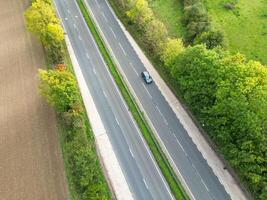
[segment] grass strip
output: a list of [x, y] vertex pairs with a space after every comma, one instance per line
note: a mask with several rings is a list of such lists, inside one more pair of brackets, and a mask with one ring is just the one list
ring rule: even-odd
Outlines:
[[130, 93], [127, 87], [123, 81], [122, 77], [118, 71], [117, 68], [112, 59], [102, 40], [96, 27], [90, 16], [88, 11], [83, 1], [84, 0], [77, 0], [78, 4], [86, 22], [92, 34], [103, 57], [117, 85], [128, 106], [131, 113], [134, 118], [146, 141], [151, 151], [165, 178], [168, 183], [171, 190], [174, 196], [178, 200], [189, 199], [186, 193], [182, 187], [180, 182], [173, 171], [167, 159], [161, 149], [154, 135], [148, 125], [148, 124], [142, 115], [134, 99]]

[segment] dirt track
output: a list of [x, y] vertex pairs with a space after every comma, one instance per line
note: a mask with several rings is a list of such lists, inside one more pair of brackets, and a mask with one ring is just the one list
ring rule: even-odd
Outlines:
[[0, 200], [63, 200], [68, 199], [62, 159], [58, 140], [56, 135], [54, 114], [40, 97], [37, 90], [37, 67], [43, 66], [43, 54], [41, 46], [26, 31], [24, 27], [23, 12], [27, 5], [28, 0], [0, 0], [0, 103]]

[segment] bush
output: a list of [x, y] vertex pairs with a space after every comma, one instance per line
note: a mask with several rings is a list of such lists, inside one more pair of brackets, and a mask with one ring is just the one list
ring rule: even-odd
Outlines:
[[161, 61], [163, 62], [166, 67], [171, 68], [173, 65], [174, 67], [174, 62], [177, 57], [184, 49], [183, 43], [182, 40], [178, 39], [168, 39], [166, 43], [163, 45], [162, 46], [160, 56]]
[[195, 39], [194, 44], [201, 44], [201, 43], [205, 44], [208, 49], [212, 49], [219, 46], [225, 46], [225, 44], [224, 37], [222, 32], [217, 30], [214, 31], [210, 30], [211, 31], [204, 32]]
[[185, 7], [184, 12], [184, 19], [183, 19], [187, 29], [187, 34], [186, 38], [188, 42], [192, 43], [196, 37], [200, 35], [202, 33], [209, 30], [210, 26], [210, 22], [206, 11], [202, 3], [197, 3], [190, 6]]

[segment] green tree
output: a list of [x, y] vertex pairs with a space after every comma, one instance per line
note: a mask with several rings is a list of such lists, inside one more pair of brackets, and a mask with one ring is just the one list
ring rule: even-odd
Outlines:
[[66, 70], [39, 70], [39, 74], [40, 82], [39, 87], [41, 94], [45, 97], [49, 104], [50, 104], [55, 107], [56, 111], [60, 112], [64, 112], [68, 111], [72, 108], [73, 108], [78, 104], [80, 104], [79, 91], [74, 77], [73, 74]]
[[168, 35], [167, 30], [164, 24], [158, 20], [156, 20], [154, 19], [149, 22], [146, 27], [144, 37], [145, 35], [145, 42], [150, 50], [155, 53], [160, 53], [160, 50], [163, 44], [166, 42], [167, 38]]
[[201, 43], [205, 44], [208, 49], [211, 49], [220, 46], [225, 46], [224, 36], [223, 36], [222, 32], [217, 30], [215, 31], [211, 30], [213, 31], [209, 31], [201, 33], [196, 39], [195, 37], [194, 43], [197, 44], [201, 44]]
[[178, 38], [172, 39], [169, 38], [165, 44], [163, 45], [160, 56], [161, 61], [163, 62], [165, 66], [169, 67], [169, 68], [173, 66], [176, 58], [184, 49], [183, 43], [181, 39], [176, 39]]

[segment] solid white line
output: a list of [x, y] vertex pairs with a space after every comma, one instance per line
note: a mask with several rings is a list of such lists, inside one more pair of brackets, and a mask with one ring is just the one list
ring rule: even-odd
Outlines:
[[142, 84], [144, 88], [148, 94], [151, 99], [152, 97], [151, 95], [144, 84]]
[[117, 38], [112, 28], [110, 27], [109, 27], [114, 37]]
[[108, 21], [106, 17], [102, 11], [101, 13], [104, 18], [107, 23]]
[[127, 55], [120, 42], [119, 45], [125, 56]]
[[147, 189], [148, 189], [148, 186], [144, 178], [143, 177], [143, 181]]

